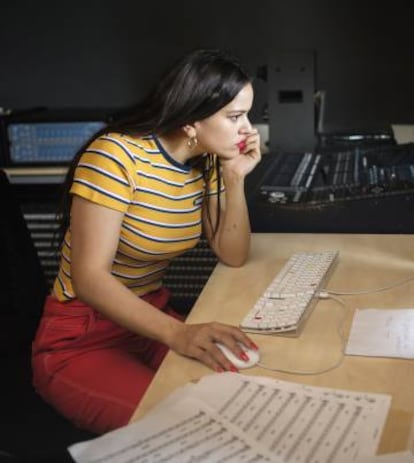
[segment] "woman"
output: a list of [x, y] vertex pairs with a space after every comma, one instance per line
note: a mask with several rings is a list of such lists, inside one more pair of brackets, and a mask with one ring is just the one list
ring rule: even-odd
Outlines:
[[250, 231], [244, 191], [244, 178], [260, 160], [259, 137], [249, 122], [248, 115], [253, 99], [252, 82], [235, 59], [219, 51], [197, 50], [184, 57], [162, 78], [154, 91], [128, 116], [97, 134], [89, 145], [76, 156], [68, 175], [68, 200], [62, 217], [67, 227], [62, 246], [60, 268], [51, 294], [46, 301], [43, 315], [33, 346], [34, 385], [43, 398], [79, 426], [100, 433], [125, 425], [134, 411], [168, 349], [200, 361], [216, 371], [236, 370], [215, 344], [220, 341], [242, 359], [245, 355], [239, 344], [255, 349], [253, 342], [238, 328], [214, 322], [202, 324], [185, 324], [168, 306], [168, 292], [162, 285], [162, 276], [171, 259], [196, 245], [202, 230], [221, 262], [231, 266], [242, 266], [248, 255]]

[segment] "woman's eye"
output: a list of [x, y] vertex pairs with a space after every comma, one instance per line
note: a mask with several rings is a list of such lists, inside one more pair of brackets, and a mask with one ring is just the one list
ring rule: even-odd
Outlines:
[[230, 120], [234, 121], [232, 122], [237, 122], [237, 121], [240, 116], [241, 115], [232, 115], [234, 116], [230, 116]]

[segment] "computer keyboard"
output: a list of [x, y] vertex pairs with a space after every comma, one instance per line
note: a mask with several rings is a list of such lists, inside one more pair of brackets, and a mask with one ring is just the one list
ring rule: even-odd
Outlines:
[[337, 259], [338, 251], [323, 251], [319, 252], [299, 252], [292, 255], [282, 269], [275, 277], [247, 314], [240, 324], [242, 331], [265, 334], [282, 333], [298, 335], [303, 324], [317, 300], [319, 291], [323, 288]]

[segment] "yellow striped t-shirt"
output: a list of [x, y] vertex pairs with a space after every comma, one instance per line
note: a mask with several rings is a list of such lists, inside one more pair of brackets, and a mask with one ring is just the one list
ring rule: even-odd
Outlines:
[[[199, 240], [201, 232], [201, 209], [205, 187], [205, 183], [201, 170], [186, 164], [181, 164], [170, 157], [154, 136], [137, 138], [117, 133], [108, 133], [93, 141], [82, 155], [76, 168], [71, 193], [103, 206], [120, 211], [124, 214], [117, 250], [112, 265], [112, 274], [121, 282], [135, 293], [141, 295], [159, 288], [162, 284], [162, 279], [170, 260], [195, 246]], [[54, 293], [59, 300], [64, 301], [76, 298], [71, 282], [71, 238], [70, 229], [66, 232], [62, 247], [60, 266], [54, 285]], [[210, 180], [210, 193], [217, 193], [217, 177], [213, 174]]]

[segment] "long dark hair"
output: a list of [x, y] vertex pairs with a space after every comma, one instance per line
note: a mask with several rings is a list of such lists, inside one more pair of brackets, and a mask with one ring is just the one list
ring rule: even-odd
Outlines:
[[[184, 126], [209, 117], [231, 102], [245, 85], [252, 80], [242, 68], [237, 58], [226, 52], [219, 50], [208, 50], [201, 49], [190, 52], [169, 69], [149, 94], [138, 104], [115, 116], [115, 120], [94, 135], [76, 154], [69, 169], [64, 183], [62, 203], [59, 210], [60, 222], [60, 239], [69, 225], [70, 217], [71, 197], [69, 192], [77, 164], [87, 145], [105, 133], [114, 132], [129, 134], [139, 136], [153, 134], [158, 136], [172, 132]], [[198, 166], [202, 171], [208, 189], [208, 176], [212, 174], [213, 163], [212, 156], [208, 155], [198, 158]], [[220, 167], [218, 159], [214, 166], [220, 186]], [[212, 228], [216, 233], [220, 220], [219, 215]], [[206, 201], [208, 220], [212, 223], [207, 201]], [[219, 204], [218, 211], [220, 211], [220, 193], [218, 193]]]

